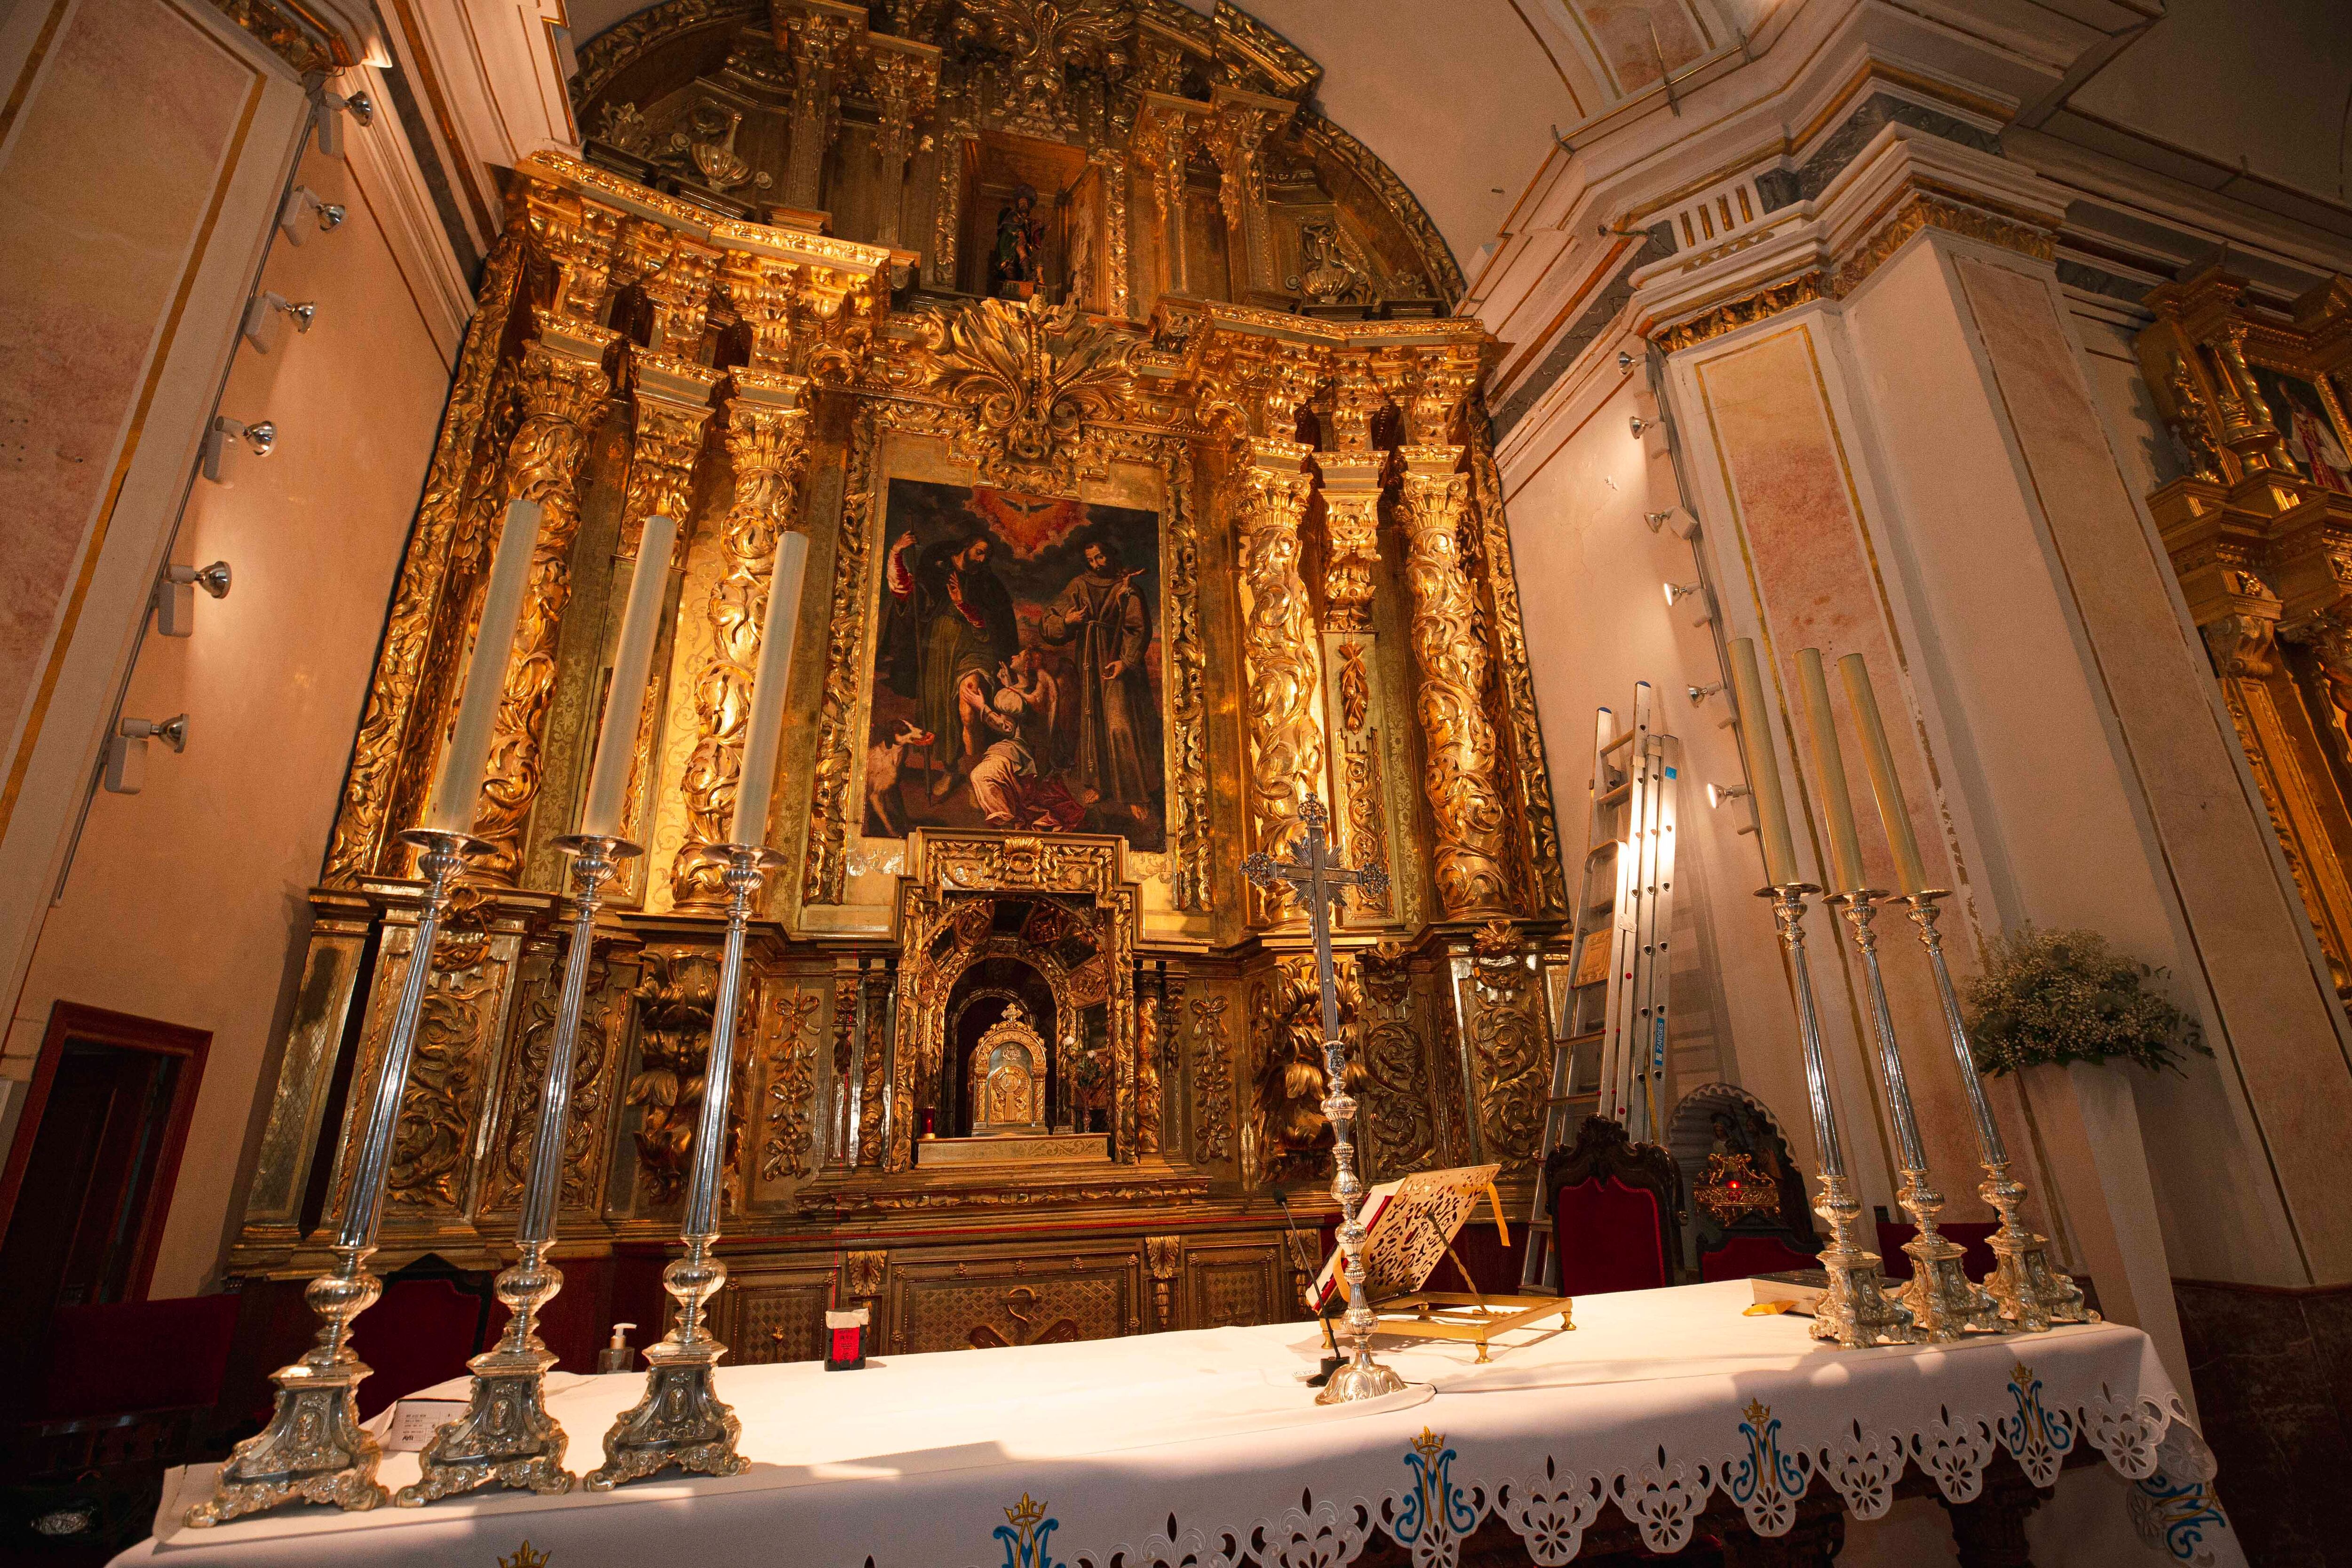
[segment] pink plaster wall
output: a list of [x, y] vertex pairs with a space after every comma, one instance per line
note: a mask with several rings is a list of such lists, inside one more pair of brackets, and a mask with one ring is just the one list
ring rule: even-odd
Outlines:
[[320, 306], [314, 328], [267, 356], [241, 349], [223, 396], [223, 411], [249, 421], [268, 416], [282, 432], [271, 458], [237, 462], [231, 488], [197, 484], [175, 557], [197, 564], [226, 558], [236, 579], [226, 601], [199, 597], [193, 638], [148, 638], [125, 709], [134, 716], [191, 715], [187, 752], [154, 752], [143, 794], [98, 796], [63, 903], [44, 927], [9, 1042], [17, 1073], [59, 997], [212, 1030], [214, 1040], [152, 1288], [157, 1297], [193, 1293], [212, 1275], [235, 1215], [239, 1161], [299, 963], [308, 919], [303, 893], [317, 877], [406, 527], [417, 500], [449, 374], [387, 247], [370, 199], [342, 163], [311, 153], [299, 178], [350, 212], [340, 230], [273, 250], [261, 286]]
[[12, 757], [0, 813], [5, 826], [30, 742], [26, 721], [38, 704], [61, 625], [75, 609], [76, 587], [104, 526], [126, 441], [142, 423], [151, 363], [176, 324], [176, 309], [215, 203], [219, 174], [250, 110], [254, 71], [178, 13], [154, 0], [82, 0], [63, 20], [20, 110], [0, 174], [0, 254], [10, 258], [0, 310], [0, 721]]

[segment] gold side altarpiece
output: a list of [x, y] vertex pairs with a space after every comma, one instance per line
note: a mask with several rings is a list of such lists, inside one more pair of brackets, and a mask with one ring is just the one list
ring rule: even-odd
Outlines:
[[[1151, 1], [937, 0], [891, 7], [891, 31], [831, 0], [670, 0], [587, 44], [576, 86], [588, 156], [536, 155], [515, 170], [394, 597], [340, 807], [232, 1273], [289, 1283], [319, 1272], [415, 926], [420, 888], [407, 848], [451, 719], [498, 518], [516, 496], [546, 509], [475, 831], [486, 843], [443, 928], [395, 1139], [379, 1269], [426, 1253], [477, 1269], [505, 1259], [562, 973], [562, 876], [645, 520], [681, 521], [622, 832], [647, 848], [610, 885], [579, 1035], [550, 1331], [592, 1343], [637, 1279], [649, 1303], [690, 1163], [727, 891], [722, 860], [778, 531], [812, 537], [770, 841], [787, 857], [751, 942], [723, 1199], [728, 1279], [713, 1322], [737, 1361], [814, 1355], [826, 1301], [873, 1308], [877, 1349], [919, 1351], [1292, 1317], [1314, 1250], [1288, 1247], [1273, 1190], [1328, 1213], [1330, 1140], [1314, 964], [1297, 907], [1244, 883], [1243, 857], [1289, 848], [1304, 799], [1329, 801], [1340, 858], [1392, 879], [1338, 932], [1367, 1178], [1486, 1162], [1524, 1190], [1538, 1133], [1565, 896], [1504, 517], [1476, 386], [1495, 344], [1445, 312], [1461, 279], [1423, 212], [1383, 165], [1307, 105], [1318, 68], [1239, 12]], [[994, 620], [970, 595], [1095, 538], [1150, 552], [1085, 577], [1128, 611], [1148, 681], [1074, 639], [1082, 605]], [[881, 681], [901, 606], [950, 575], [899, 530], [919, 502], [1002, 547], [968, 576], [906, 647], [983, 647], [932, 686]], [[1074, 722], [1024, 729], [1047, 665], [1060, 671]], [[1143, 722], [1143, 785], [1087, 745]]]
[[2339, 993], [2352, 998], [2352, 428], [2345, 399], [2352, 380], [2352, 283], [2336, 277], [2281, 309], [2255, 300], [2247, 281], [2215, 267], [2191, 279], [2158, 287], [2146, 299], [2158, 319], [2137, 340], [2140, 368], [2172, 441], [2170, 479], [2147, 498], [2252, 771]]

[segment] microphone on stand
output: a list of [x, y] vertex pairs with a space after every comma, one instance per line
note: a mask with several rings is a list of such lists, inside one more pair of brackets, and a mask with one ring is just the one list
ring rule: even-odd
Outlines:
[[[1335, 1290], [1316, 1311], [1325, 1332], [1328, 1352], [1318, 1374], [1307, 1380], [1307, 1387], [1323, 1387], [1335, 1372], [1347, 1363], [1339, 1349], [1332, 1321], [1343, 1311], [1339, 1291]], [[1277, 1188], [1275, 1194], [1285, 1217], [1294, 1260], [1299, 1262], [1302, 1274], [1313, 1254], [1308, 1252], [1297, 1226], [1285, 1194]]]

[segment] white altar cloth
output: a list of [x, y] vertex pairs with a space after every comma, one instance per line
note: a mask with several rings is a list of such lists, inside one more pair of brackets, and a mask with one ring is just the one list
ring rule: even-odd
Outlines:
[[[552, 1568], [709, 1561], [898, 1568], [1339, 1568], [1381, 1536], [1411, 1550], [1417, 1568], [1454, 1568], [1461, 1541], [1491, 1518], [1504, 1521], [1541, 1564], [1570, 1562], [1606, 1499], [1639, 1525], [1652, 1551], [1679, 1552], [1714, 1492], [1731, 1498], [1759, 1534], [1785, 1533], [1808, 1487], [1832, 1487], [1856, 1519], [1884, 1515], [1906, 1467], [1917, 1468], [1956, 1503], [1978, 1495], [1988, 1462], [2004, 1449], [2041, 1485], [2084, 1443], [2129, 1481], [2129, 1523], [2162, 1559], [2227, 1566], [2244, 1561], [2212, 1490], [2213, 1466], [2144, 1333], [2107, 1323], [1945, 1347], [1841, 1351], [1816, 1346], [1802, 1318], [1742, 1316], [1753, 1295], [1744, 1281], [1579, 1299], [1575, 1331], [1520, 1330], [1482, 1367], [1467, 1344], [1381, 1339], [1379, 1354], [1418, 1386], [1388, 1399], [1325, 1409], [1302, 1384], [1322, 1351], [1315, 1325], [1295, 1323], [877, 1359], [860, 1372], [827, 1373], [817, 1362], [722, 1368], [719, 1391], [738, 1411], [750, 1471], [730, 1479], [668, 1479], [552, 1499], [508, 1492], [352, 1515], [307, 1506], [202, 1531], [179, 1526], [180, 1512], [209, 1490], [211, 1466], [173, 1472], [152, 1538], [115, 1563], [223, 1568], [283, 1564], [529, 1563], [545, 1552]], [[597, 1463], [602, 1433], [644, 1386], [636, 1373], [588, 1378], [550, 1395], [577, 1471]], [[394, 1489], [415, 1475], [415, 1455], [386, 1456], [380, 1479]]]

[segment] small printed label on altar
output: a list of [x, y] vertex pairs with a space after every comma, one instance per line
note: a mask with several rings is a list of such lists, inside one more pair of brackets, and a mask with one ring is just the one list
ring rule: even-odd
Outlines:
[[411, 1398], [398, 1401], [389, 1426], [382, 1439], [382, 1449], [388, 1453], [417, 1452], [423, 1449], [441, 1425], [463, 1414], [467, 1407], [467, 1400]]

